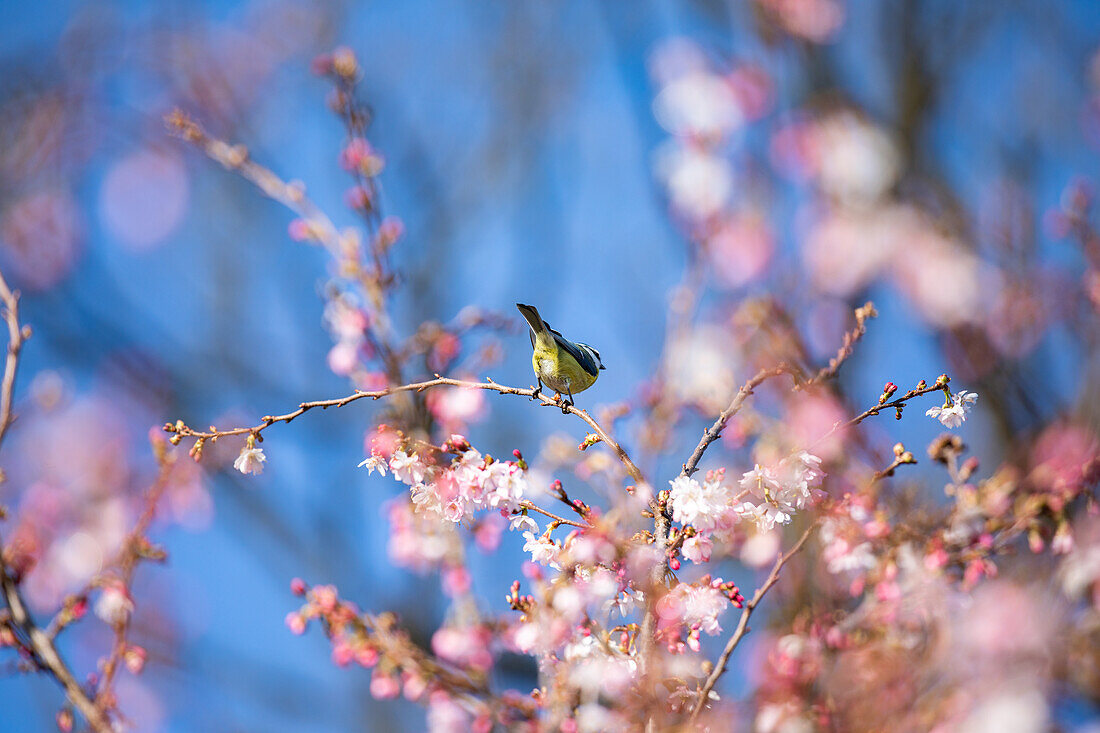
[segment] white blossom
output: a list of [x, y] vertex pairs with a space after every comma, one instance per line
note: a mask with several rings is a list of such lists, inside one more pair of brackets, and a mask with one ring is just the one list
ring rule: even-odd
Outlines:
[[124, 623], [134, 609], [134, 604], [126, 588], [119, 582], [114, 582], [105, 587], [99, 597], [94, 607], [94, 611], [97, 616], [108, 624], [117, 625]]
[[261, 474], [263, 470], [263, 463], [267, 460], [262, 448], [245, 446], [241, 451], [238, 457], [234, 462], [233, 467], [243, 474]]
[[368, 475], [372, 475], [377, 470], [381, 476], [386, 476], [388, 467], [385, 459], [377, 455], [372, 455], [360, 463], [358, 467], [364, 467], [368, 469]]
[[560, 547], [545, 535], [541, 536], [537, 536], [530, 532], [524, 532], [523, 535], [526, 540], [523, 550], [531, 553], [533, 561], [537, 563], [553, 567], [557, 567], [556, 562]]
[[824, 475], [820, 467], [822, 459], [803, 450], [796, 455], [782, 461], [773, 468], [756, 464], [752, 470], [744, 473], [740, 483], [741, 488], [749, 492], [757, 501], [747, 501], [737, 508], [743, 516], [753, 519], [761, 531], [767, 532], [777, 524], [787, 524], [798, 510], [804, 509], [811, 500]]
[[965, 420], [967, 415], [978, 397], [977, 393], [960, 390], [953, 395], [942, 407], [933, 407], [926, 411], [926, 415], [937, 419], [946, 427], [950, 429], [959, 427]]
[[674, 520], [686, 525], [690, 524], [700, 531], [708, 531], [715, 528], [732, 504], [732, 493], [728, 487], [722, 485], [722, 476], [719, 474], [708, 478], [701, 483], [693, 478], [682, 475], [671, 481], [671, 500]]

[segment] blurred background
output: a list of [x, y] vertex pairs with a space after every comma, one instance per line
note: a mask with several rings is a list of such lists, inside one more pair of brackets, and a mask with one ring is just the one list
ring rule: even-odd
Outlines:
[[[39, 615], [84, 583], [133, 523], [134, 499], [155, 473], [147, 435], [170, 419], [229, 427], [351, 389], [333, 370], [321, 289], [331, 262], [323, 249], [291, 241], [288, 212], [165, 131], [162, 116], [177, 105], [287, 180], [300, 180], [340, 227], [355, 223], [337, 161], [345, 130], [324, 103], [330, 86], [310, 73], [310, 60], [340, 44], [354, 49], [362, 66], [361, 91], [377, 115], [368, 136], [385, 157], [384, 202], [407, 230], [392, 254], [402, 282], [391, 310], [400, 334], [427, 320], [449, 321], [467, 307], [513, 315], [515, 301], [535, 303], [556, 329], [598, 347], [608, 370], [578, 404], [653, 403], [647, 380], [660, 368], [688, 406], [666, 440], [626, 421], [619, 433], [631, 449], [662, 443], [650, 473], [670, 478], [703, 427], [753, 369], [734, 334], [781, 302], [814, 362], [827, 362], [851, 322], [851, 308], [871, 298], [881, 314], [840, 378], [851, 405], [872, 405], [888, 379], [906, 388], [944, 372], [982, 397], [961, 433], [980, 458], [995, 465], [1053, 424], [1048, 440], [1092, 446], [1099, 419], [1096, 388], [1100, 249], [1089, 219], [1100, 132], [1100, 7], [1090, 0], [864, 0], [500, 3], [404, 2], [3, 3], [0, 17], [0, 270], [23, 295], [23, 318], [34, 327], [17, 390], [21, 416], [5, 452], [0, 500], [33, 529], [39, 560], [24, 589]], [[372, 701], [365, 669], [338, 670], [318, 632], [295, 638], [284, 626], [291, 576], [334, 585], [365, 609], [395, 609], [421, 641], [439, 624], [438, 584], [388, 561], [385, 506], [403, 487], [356, 469], [375, 406], [360, 402], [267, 431], [265, 474], [247, 478], [228, 468], [240, 446], [221, 447], [170, 489], [154, 537], [169, 549], [168, 564], [139, 570], [134, 634], [150, 651], [142, 676], [121, 675], [117, 695], [138, 730], [381, 730], [422, 728], [424, 714], [408, 705]], [[580, 423], [517, 401], [481, 396], [452, 415], [483, 452], [537, 454], [547, 436], [583, 439]], [[51, 728], [61, 695], [51, 679], [12, 672], [0, 680], [5, 731]], [[493, 609], [516, 573], [523, 540], [507, 536], [500, 555], [471, 555], [476, 591]], [[524, 387], [531, 382], [528, 338], [518, 326], [490, 335], [504, 356], [477, 375]], [[918, 451], [942, 428], [920, 408], [871, 428]], [[92, 670], [109, 641], [108, 629], [93, 622], [61, 642], [75, 670]], [[804, 418], [809, 436], [844, 413], [836, 401], [812, 404]], [[706, 326], [673, 329], [678, 298], [703, 291], [695, 307]], [[1075, 700], [1053, 715], [1071, 728], [1093, 717], [1091, 702]], [[507, 682], [523, 691], [534, 685], [533, 665], [516, 662]], [[729, 692], [743, 694], [750, 680], [732, 673]]]

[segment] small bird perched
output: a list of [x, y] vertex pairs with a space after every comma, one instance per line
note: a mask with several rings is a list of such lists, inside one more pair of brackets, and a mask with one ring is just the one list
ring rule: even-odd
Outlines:
[[597, 351], [586, 344], [569, 341], [545, 322], [533, 306], [516, 303], [517, 308], [530, 325], [530, 337], [533, 349], [532, 364], [539, 385], [531, 397], [535, 398], [540, 395], [544, 384], [558, 393], [568, 395], [569, 401], [561, 407], [564, 414], [574, 404], [573, 395], [589, 388], [596, 382], [599, 370], [605, 369]]

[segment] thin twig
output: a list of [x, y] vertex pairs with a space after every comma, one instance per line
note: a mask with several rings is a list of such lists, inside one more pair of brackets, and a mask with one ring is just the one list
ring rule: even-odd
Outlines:
[[753, 612], [770, 589], [777, 583], [781, 570], [790, 559], [801, 550], [816, 527], [816, 522], [807, 528], [790, 551], [778, 557], [763, 585], [756, 590], [752, 598], [744, 606], [735, 631], [726, 644], [715, 665], [700, 691], [689, 721], [694, 722], [705, 705], [706, 701], [718, 680], [725, 671], [730, 657], [742, 639], [749, 631], [748, 622]]
[[866, 333], [866, 324], [868, 320], [878, 315], [872, 302], [869, 301], [855, 310], [856, 326], [844, 335], [842, 345], [838, 350], [836, 356], [830, 360], [829, 364], [818, 371], [816, 375], [807, 381], [803, 387], [819, 383], [836, 376], [842, 364], [852, 355], [855, 346]]
[[711, 443], [718, 439], [729, 421], [741, 408], [746, 400], [760, 384], [769, 379], [787, 373], [793, 373], [792, 369], [786, 364], [781, 364], [775, 367], [762, 369], [740, 388], [727, 408], [721, 412], [714, 424], [706, 431], [687, 462], [682, 466], [682, 476], [690, 476], [698, 470], [698, 464]]
[[[81, 714], [96, 733], [110, 733], [112, 728], [108, 719], [81, 687], [67, 665], [59, 654], [50, 636], [37, 625], [26, 608], [15, 580], [3, 560], [3, 541], [0, 537], [0, 588], [10, 613], [10, 621], [25, 637], [40, 667], [48, 671], [65, 690], [68, 700]], [[13, 292], [0, 273], [0, 296], [4, 309], [3, 316], [8, 326], [9, 340], [3, 377], [0, 383], [0, 443], [14, 420], [13, 404], [15, 382], [21, 348], [31, 334], [29, 327], [21, 326], [18, 319], [18, 293]]]
[[526, 500], [520, 504], [523, 508], [540, 513], [552, 519], [558, 524], [567, 525], [583, 529], [590, 529], [592, 525], [586, 523], [582, 524], [562, 517], [542, 508], [530, 501]]

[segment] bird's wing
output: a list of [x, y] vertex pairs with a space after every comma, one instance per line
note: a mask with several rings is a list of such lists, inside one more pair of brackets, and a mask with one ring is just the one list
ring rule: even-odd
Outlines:
[[586, 372], [593, 376], [598, 376], [598, 366], [592, 357], [574, 344], [566, 339], [557, 331], [550, 329], [550, 332], [554, 337], [556, 343], [576, 360]]

